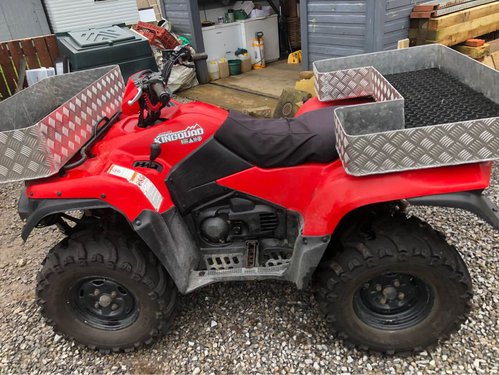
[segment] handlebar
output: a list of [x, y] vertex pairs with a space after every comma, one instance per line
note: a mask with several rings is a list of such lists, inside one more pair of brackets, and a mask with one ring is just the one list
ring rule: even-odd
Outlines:
[[161, 103], [166, 105], [169, 101], [170, 100], [170, 96], [168, 92], [165, 88], [163, 83], [162, 82], [159, 82], [151, 84], [151, 88], [155, 94], [157, 98]]
[[166, 51], [165, 61], [164, 66], [161, 72], [154, 72], [150, 70], [145, 70], [134, 75], [134, 82], [137, 88], [137, 92], [134, 98], [127, 103], [132, 107], [138, 100], [140, 107], [138, 122], [138, 127], [147, 127], [155, 124], [160, 117], [161, 109], [169, 104], [171, 94], [167, 87], [168, 81], [174, 65], [178, 63], [188, 67], [194, 67], [193, 61], [206, 59], [207, 55], [203, 53], [197, 54], [192, 54], [190, 48], [183, 46], [179, 46], [174, 49]]
[[195, 61], [206, 60], [208, 57], [207, 53], [196, 53], [191, 55], [192, 61]]
[[[187, 62], [197, 61], [208, 58], [207, 57], [206, 53], [192, 54], [190, 49], [187, 47], [179, 46], [174, 49], [166, 51], [168, 55], [165, 60], [165, 64], [161, 73], [148, 70], [142, 72], [136, 79], [135, 84], [137, 87], [137, 93], [134, 98], [128, 101], [128, 105], [132, 106], [135, 103], [143, 96], [145, 95], [147, 100], [152, 100], [153, 106], [156, 106], [156, 102], [162, 104], [162, 106], [167, 105], [170, 100], [170, 93], [166, 86], [170, 76], [173, 66], [177, 63], [183, 64], [189, 67], [194, 67], [194, 64], [188, 64]], [[148, 105], [151, 106], [150, 101], [148, 101]], [[155, 110], [152, 106], [150, 110]]]

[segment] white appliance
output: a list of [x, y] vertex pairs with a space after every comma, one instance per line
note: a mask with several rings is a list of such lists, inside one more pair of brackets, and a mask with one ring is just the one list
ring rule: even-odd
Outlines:
[[[278, 60], [280, 55], [279, 50], [278, 16], [276, 14], [263, 18], [251, 18], [240, 21], [242, 36], [241, 34], [242, 40], [246, 47], [243, 47], [249, 51], [252, 51], [252, 43], [256, 33], [259, 32], [263, 32], [264, 46], [264, 55], [266, 63]], [[254, 56], [254, 54], [251, 54], [252, 58], [252, 64], [256, 63]]]
[[234, 54], [237, 49], [242, 47], [242, 43], [240, 25], [237, 21], [233, 23], [221, 24], [202, 28], [202, 31], [205, 50], [208, 56], [208, 60], [213, 60], [223, 58], [235, 58]]
[[[220, 59], [224, 57], [228, 59], [235, 58], [234, 52], [239, 48], [243, 48], [249, 51], [251, 56], [252, 47], [252, 43], [256, 33], [259, 32], [264, 32], [264, 45], [265, 62], [271, 62], [279, 59], [278, 15], [271, 15], [271, 16], [260, 18], [252, 18], [231, 23], [225, 24], [220, 24], [202, 28], [203, 39], [206, 53], [208, 54], [208, 60]], [[252, 57], [252, 64], [256, 63]]]

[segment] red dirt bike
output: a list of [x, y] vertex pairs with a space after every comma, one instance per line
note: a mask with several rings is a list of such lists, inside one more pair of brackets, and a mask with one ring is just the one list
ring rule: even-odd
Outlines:
[[300, 289], [313, 285], [318, 305], [337, 336], [359, 348], [389, 353], [424, 350], [460, 327], [470, 311], [472, 291], [470, 275], [457, 250], [425, 222], [404, 213], [408, 205], [432, 205], [463, 208], [473, 212], [498, 229], [498, 210], [480, 193], [490, 184], [491, 162], [355, 177], [346, 173], [335, 149], [335, 130], [330, 123], [335, 107], [371, 102], [370, 98], [324, 103], [309, 99], [294, 119], [261, 120], [199, 102], [180, 104], [172, 100], [166, 84], [174, 63], [190, 64], [192, 57], [188, 49], [179, 47], [170, 53], [162, 73], [143, 71], [129, 78], [121, 111], [110, 118], [59, 175], [28, 182], [19, 202], [19, 214], [27, 220], [21, 236], [26, 239], [35, 227], [56, 225], [68, 236], [50, 251], [38, 276], [37, 299], [44, 317], [54, 330], [86, 346], [104, 352], [130, 351], [152, 343], [166, 331], [174, 315], [177, 293], [189, 293], [214, 282], [270, 279], [287, 280]]

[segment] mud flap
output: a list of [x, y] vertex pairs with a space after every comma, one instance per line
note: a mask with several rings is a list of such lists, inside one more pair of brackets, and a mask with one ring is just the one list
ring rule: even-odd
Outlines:
[[302, 237], [300, 236], [297, 240], [291, 260], [290, 266], [286, 272], [285, 279], [295, 283], [298, 289], [303, 289], [307, 287], [312, 279], [312, 277], [322, 258], [328, 246], [330, 240], [330, 236], [314, 236]]
[[478, 216], [488, 223], [496, 229], [499, 229], [499, 208], [487, 197], [483, 196], [481, 190], [462, 192], [435, 195], [413, 198], [406, 200], [412, 205], [437, 206], [463, 209], [471, 212]]
[[178, 289], [182, 294], [186, 293], [188, 287], [190, 271], [196, 268], [199, 262], [199, 252], [184, 222], [176, 208], [172, 208], [161, 215], [155, 211], [145, 210], [133, 222], [133, 228], [158, 258], [170, 275], [175, 283]]
[[24, 190], [23, 189], [18, 204], [18, 212], [21, 219], [26, 219], [26, 223], [23, 227], [21, 235], [23, 241], [26, 241], [32, 231], [40, 222], [44, 218], [56, 213], [61, 213], [67, 211], [106, 208], [114, 208], [105, 202], [97, 199], [41, 199], [39, 200], [27, 198]]

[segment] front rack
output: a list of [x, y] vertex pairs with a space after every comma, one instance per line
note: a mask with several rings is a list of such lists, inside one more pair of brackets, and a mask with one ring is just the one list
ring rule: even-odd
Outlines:
[[38, 179], [55, 174], [79, 152], [91, 138], [102, 132], [101, 119], [106, 118], [112, 119], [120, 109], [124, 87], [124, 83], [118, 66], [110, 66], [66, 74], [45, 79], [0, 102], [0, 183]]

